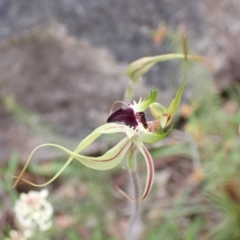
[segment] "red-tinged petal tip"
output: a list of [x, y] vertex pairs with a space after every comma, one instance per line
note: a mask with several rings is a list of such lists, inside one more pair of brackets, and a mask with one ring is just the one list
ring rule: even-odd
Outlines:
[[146, 147], [144, 146], [142, 142], [139, 141], [135, 142], [135, 143], [140, 152], [142, 153], [146, 161], [147, 169], [147, 177], [144, 191], [140, 199], [135, 199], [131, 197], [125, 192], [117, 186], [115, 184], [116, 189], [124, 196], [128, 199], [134, 202], [136, 202], [142, 200], [147, 197], [151, 189], [153, 184], [154, 174], [154, 166], [152, 158]]
[[143, 149], [142, 153], [144, 156], [146, 161], [147, 169], [147, 178], [144, 192], [141, 198], [142, 201], [149, 193], [151, 189], [153, 184], [154, 174], [154, 166], [152, 158], [150, 154], [144, 145], [143, 144]]
[[125, 192], [117, 186], [115, 184], [115, 188], [124, 196], [129, 200], [135, 202], [137, 202], [141, 200], [142, 199], [135, 199], [131, 197]]

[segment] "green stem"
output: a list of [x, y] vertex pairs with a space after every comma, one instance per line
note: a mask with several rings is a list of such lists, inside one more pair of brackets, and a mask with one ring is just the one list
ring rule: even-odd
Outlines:
[[136, 169], [136, 155], [135, 150], [136, 152], [136, 147], [134, 146], [132, 146], [128, 151], [126, 155], [127, 157], [127, 162], [129, 171], [130, 170], [132, 170]]
[[[131, 216], [129, 220], [129, 222], [126, 234], [126, 240], [135, 240], [139, 239], [140, 232], [142, 223], [141, 220], [141, 210], [140, 201], [135, 202], [129, 201], [129, 205]], [[136, 149], [134, 146], [132, 149], [131, 147], [127, 155], [128, 166], [129, 170], [130, 181], [129, 195], [134, 197], [132, 198], [136, 199], [140, 199], [140, 189], [139, 178], [137, 170], [136, 155]]]
[[133, 81], [129, 80], [128, 83], [127, 87], [124, 94], [124, 101], [126, 102], [130, 102], [132, 100], [134, 93], [134, 89], [135, 87]]

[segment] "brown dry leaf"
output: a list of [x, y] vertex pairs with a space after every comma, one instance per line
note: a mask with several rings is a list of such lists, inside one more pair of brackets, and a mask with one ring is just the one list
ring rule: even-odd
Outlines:
[[238, 108], [238, 103], [237, 105], [236, 101], [232, 100], [228, 100], [224, 103], [223, 108], [223, 110], [227, 113], [231, 114], [235, 114], [237, 112]]
[[192, 106], [191, 106], [188, 104], [183, 104], [180, 110], [181, 111], [181, 115], [185, 118], [187, 119], [188, 118], [191, 116], [193, 111]]
[[198, 143], [203, 142], [204, 138], [204, 132], [202, 128], [201, 128], [199, 124], [192, 122], [191, 123], [187, 123], [184, 128], [184, 131], [187, 132], [193, 136]]
[[179, 144], [179, 140], [174, 138], [170, 139], [170, 145], [173, 146], [178, 145]]
[[114, 223], [110, 225], [109, 230], [109, 234], [118, 240], [124, 240], [126, 231], [128, 224], [128, 220], [126, 219], [119, 219], [119, 220], [112, 222]]
[[77, 222], [77, 220], [71, 216], [64, 214], [63, 215], [59, 215], [55, 217], [55, 222], [58, 228], [59, 227], [63, 229], [65, 229], [71, 226]]
[[239, 181], [237, 179], [233, 179], [229, 181], [224, 185], [224, 190], [227, 194], [230, 199], [234, 202], [239, 205], [240, 203], [240, 198], [239, 185]]
[[83, 182], [79, 182], [77, 178], [75, 178], [71, 180], [73, 181], [67, 182], [66, 182], [59, 187], [55, 190], [53, 195], [53, 199], [71, 199], [82, 198], [88, 195], [88, 191], [87, 187]]
[[232, 140], [228, 140], [224, 142], [223, 149], [226, 153], [230, 152], [234, 146], [234, 141]]
[[166, 26], [160, 24], [157, 29], [154, 33], [153, 36], [152, 41], [156, 46], [160, 45], [163, 41], [166, 35], [167, 30]]
[[205, 175], [203, 169], [199, 168], [199, 169], [194, 170], [190, 176], [189, 181], [192, 182], [196, 183], [201, 181], [201, 179], [202, 181]]
[[167, 196], [167, 184], [170, 179], [170, 178], [172, 174], [172, 170], [169, 168], [166, 169], [161, 171], [157, 171], [155, 174], [154, 184], [157, 185], [157, 190], [156, 195], [160, 198], [168, 197]]

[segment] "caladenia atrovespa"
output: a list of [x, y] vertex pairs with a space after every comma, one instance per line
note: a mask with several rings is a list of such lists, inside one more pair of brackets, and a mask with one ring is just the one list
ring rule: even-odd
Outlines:
[[[158, 93], [157, 88], [152, 90], [148, 97], [141, 99], [137, 102], [134, 101], [132, 104], [124, 103], [125, 107], [117, 110], [110, 115], [106, 123], [96, 129], [82, 141], [80, 143], [74, 151], [72, 151], [60, 145], [49, 143], [40, 145], [33, 150], [20, 174], [16, 179], [14, 186], [15, 187], [20, 180], [37, 187], [43, 187], [54, 181], [74, 159], [75, 159], [87, 167], [97, 170], [108, 170], [116, 167], [126, 156], [129, 168], [134, 168], [134, 162], [132, 159], [137, 149], [142, 154], [146, 162], [147, 177], [145, 187], [141, 196], [140, 199], [135, 199], [116, 186], [120, 193], [132, 201], [136, 201], [144, 199], [148, 194], [152, 187], [154, 176], [154, 166], [152, 157], [144, 144], [153, 144], [165, 138], [171, 130], [170, 127], [166, 132], [164, 128], [169, 125], [179, 105], [185, 85], [186, 78], [184, 79], [168, 109], [165, 108], [156, 101]], [[57, 148], [68, 154], [69, 158], [60, 170], [47, 182], [43, 184], [34, 184], [22, 178], [24, 172], [29, 164], [34, 153], [40, 148], [49, 146]], [[155, 64], [158, 62], [178, 58], [187, 59], [184, 54], [169, 54], [156, 57], [149, 57], [138, 60], [129, 65], [127, 72], [127, 75], [135, 82]], [[123, 133], [123, 139], [109, 150], [103, 155], [99, 157], [91, 157], [79, 154], [87, 147], [103, 134], [114, 134], [116, 133]], [[148, 122], [145, 117], [144, 111], [149, 108], [155, 120]], [[187, 58], [202, 61], [199, 57], [187, 55]]]

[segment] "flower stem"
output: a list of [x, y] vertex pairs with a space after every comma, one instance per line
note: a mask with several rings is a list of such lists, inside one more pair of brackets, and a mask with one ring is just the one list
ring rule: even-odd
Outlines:
[[[126, 232], [126, 240], [138, 240], [141, 232], [142, 227], [141, 214], [141, 210], [140, 201], [135, 202], [129, 201], [129, 205], [130, 213], [131, 214]], [[130, 182], [129, 191], [129, 195], [138, 200], [140, 199], [140, 189], [139, 178], [137, 170], [136, 153], [136, 147], [132, 146], [127, 153], [127, 163], [129, 172]], [[127, 88], [125, 92], [124, 101], [126, 102], [131, 101], [132, 97], [133, 97], [134, 93], [135, 84], [130, 80], [129, 80]]]
[[[126, 240], [135, 240], [139, 239], [141, 231], [142, 226], [141, 215], [141, 210], [140, 201], [134, 202], [130, 201], [129, 203], [130, 213], [131, 215], [126, 233]], [[130, 181], [129, 194], [135, 199], [140, 199], [140, 189], [139, 178], [137, 170], [136, 159], [135, 148], [130, 148], [128, 156], [127, 154], [128, 160], [129, 171]]]

